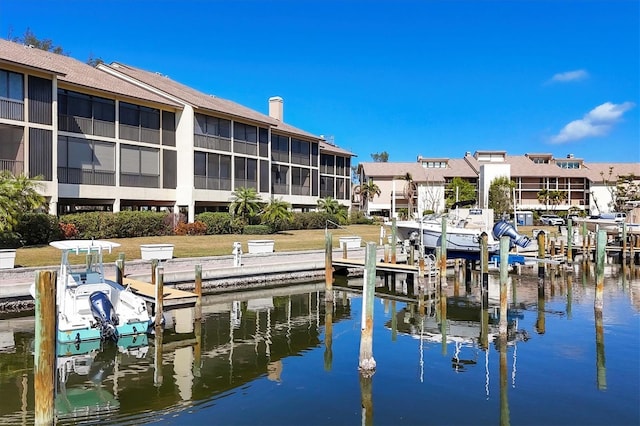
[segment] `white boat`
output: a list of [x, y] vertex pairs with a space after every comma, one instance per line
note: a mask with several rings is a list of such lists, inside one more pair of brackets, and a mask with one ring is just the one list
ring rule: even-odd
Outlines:
[[[111, 339], [115, 341], [126, 336], [134, 336], [147, 333], [151, 320], [145, 301], [130, 290], [114, 281], [105, 279], [102, 255], [104, 251], [109, 252], [120, 244], [101, 240], [65, 240], [52, 242], [50, 245], [61, 250], [61, 261], [56, 283], [57, 321], [57, 338], [58, 346], [69, 343], [80, 345], [84, 342]], [[82, 266], [71, 266], [69, 259], [70, 254], [81, 255], [87, 260]], [[35, 298], [35, 283], [31, 288], [31, 295]]]
[[421, 243], [418, 237], [422, 233], [422, 244], [426, 253], [431, 253], [441, 246], [442, 240], [442, 220], [446, 220], [446, 248], [448, 257], [478, 258], [481, 250], [481, 237], [483, 232], [487, 234], [487, 244], [489, 256], [499, 252], [500, 248], [499, 236], [508, 235], [513, 243], [521, 247], [527, 247], [531, 241], [528, 237], [518, 234], [512, 225], [504, 221], [497, 222], [492, 230], [481, 223], [475, 223], [467, 218], [462, 220], [445, 218], [426, 217], [421, 220], [396, 222], [397, 231], [401, 239], [408, 240], [410, 244], [417, 246]]
[[[580, 227], [586, 225], [587, 230], [593, 232], [600, 230], [606, 231], [607, 234], [617, 235], [622, 233], [623, 224], [625, 221], [625, 216], [621, 216], [620, 214], [601, 214], [603, 215], [593, 216], [586, 218], [578, 218], [574, 219], [576, 226]], [[627, 229], [628, 233], [637, 233], [639, 224], [627, 223]]]

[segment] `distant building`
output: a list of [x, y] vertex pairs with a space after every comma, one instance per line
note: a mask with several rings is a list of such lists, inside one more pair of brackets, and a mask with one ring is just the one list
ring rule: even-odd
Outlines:
[[[365, 201], [354, 192], [353, 205], [369, 213], [393, 217], [399, 210], [413, 206], [410, 216], [417, 217], [418, 213], [427, 210], [443, 212], [445, 208], [446, 188], [456, 176], [469, 181], [476, 189], [476, 207], [487, 208], [489, 187], [495, 178], [504, 176], [515, 182], [515, 197], [518, 210], [557, 211], [577, 210], [592, 214], [609, 211], [612, 199], [611, 190], [615, 185], [618, 176], [635, 175], [635, 183], [640, 183], [640, 163], [588, 163], [570, 154], [565, 158], [555, 158], [550, 154], [539, 154], [531, 153], [515, 156], [509, 155], [504, 151], [476, 151], [473, 155], [468, 151], [462, 159], [434, 158], [418, 156], [415, 163], [372, 162], [358, 163], [358, 174], [360, 182], [374, 181], [381, 190], [381, 195]], [[544, 190], [561, 192], [564, 197], [558, 206], [540, 201], [539, 193]], [[417, 187], [413, 202], [408, 202], [405, 177], [408, 172]]]
[[101, 64], [94, 68], [78, 60], [0, 39], [0, 169], [42, 179], [44, 192], [52, 214], [89, 210], [165, 210], [185, 213], [192, 222], [196, 213], [207, 211], [227, 211], [234, 189], [241, 187], [254, 187], [265, 202], [272, 198], [282, 198], [299, 211], [315, 209], [318, 198], [331, 196], [347, 207], [351, 203], [351, 159], [355, 154], [327, 142], [324, 138], [296, 128], [284, 122], [282, 97], [269, 98], [269, 116], [228, 100], [205, 94], [162, 75], [118, 63]]

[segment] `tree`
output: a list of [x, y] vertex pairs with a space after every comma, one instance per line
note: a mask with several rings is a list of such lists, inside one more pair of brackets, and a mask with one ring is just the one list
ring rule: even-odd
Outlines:
[[630, 201], [636, 201], [640, 200], [640, 185], [637, 183], [639, 178], [632, 173], [625, 175], [619, 175], [614, 180], [614, 167], [610, 166], [608, 175], [605, 177], [604, 171], [600, 173], [604, 184], [610, 193], [611, 199], [608, 205], [611, 211], [625, 212], [629, 210], [627, 203]]
[[286, 225], [292, 221], [293, 215], [290, 209], [291, 205], [281, 199], [273, 199], [266, 205], [265, 205], [261, 213], [262, 222], [270, 225], [274, 230], [278, 231], [286, 229]]
[[407, 172], [402, 178], [405, 182], [403, 190], [404, 197], [408, 200], [408, 218], [411, 218], [413, 215], [413, 204], [414, 200], [417, 190], [417, 185], [414, 181], [411, 173]]
[[358, 185], [355, 189], [355, 193], [361, 195], [361, 209], [364, 209], [364, 207], [368, 202], [373, 200], [376, 195], [379, 196], [381, 195], [381, 190], [378, 185], [374, 183], [373, 179], [369, 179], [368, 182]]
[[9, 37], [10, 40], [14, 42], [23, 44], [27, 46], [31, 46], [35, 48], [47, 51], [58, 54], [66, 55], [66, 54], [61, 46], [56, 46], [51, 39], [40, 39], [32, 32], [30, 28], [27, 28], [25, 32], [22, 36], [14, 37]]
[[540, 203], [545, 205], [545, 209], [549, 202], [550, 197], [549, 194], [549, 190], [547, 189], [542, 189], [536, 193], [539, 203]]
[[446, 194], [445, 207], [450, 209], [452, 205], [457, 202], [475, 200], [476, 194], [476, 190], [475, 186], [465, 179], [458, 177], [454, 177], [451, 182], [447, 185], [445, 191]]
[[38, 193], [41, 184], [38, 177], [32, 179], [28, 178], [24, 175], [14, 176], [8, 171], [0, 171], [0, 232], [11, 232], [25, 213], [33, 212], [45, 207], [46, 203], [45, 197]]
[[246, 224], [254, 217], [257, 215], [260, 210], [262, 201], [255, 188], [239, 187], [231, 194], [233, 198], [229, 208], [232, 215], [236, 216]]
[[552, 211], [555, 211], [557, 207], [558, 206], [563, 203], [567, 199], [568, 195], [565, 191], [555, 190], [551, 190], [548, 194], [549, 203], [550, 203], [552, 207]]
[[389, 154], [385, 151], [384, 151], [380, 153], [372, 153], [371, 156], [374, 162], [388, 162]]
[[500, 218], [510, 213], [513, 208], [512, 192], [515, 187], [515, 182], [511, 181], [508, 177], [503, 176], [495, 179], [490, 183], [488, 198], [488, 207], [494, 210], [494, 215], [496, 218]]
[[317, 205], [318, 209], [325, 212], [333, 215], [337, 215], [341, 207], [337, 200], [334, 199], [330, 196], [317, 200]]

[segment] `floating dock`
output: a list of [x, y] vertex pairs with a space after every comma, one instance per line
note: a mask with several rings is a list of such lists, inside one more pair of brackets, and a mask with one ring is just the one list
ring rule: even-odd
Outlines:
[[[191, 307], [195, 306], [198, 296], [194, 293], [166, 286], [164, 286], [163, 299], [163, 305], [165, 309], [169, 309], [181, 307]], [[132, 292], [141, 297], [147, 302], [153, 304], [155, 303], [155, 285], [153, 284], [125, 277], [123, 280], [123, 285], [130, 288]]]

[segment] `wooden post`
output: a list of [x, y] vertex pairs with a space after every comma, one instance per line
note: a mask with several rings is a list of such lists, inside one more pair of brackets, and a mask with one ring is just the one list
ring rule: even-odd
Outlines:
[[626, 264], [626, 260], [627, 242], [627, 226], [626, 222], [623, 222], [622, 227], [622, 251], [621, 262], [622, 264]]
[[584, 263], [587, 258], [588, 260], [587, 243], [588, 234], [587, 231], [586, 223], [584, 220], [582, 223], [582, 256], [583, 256], [582, 260]]
[[504, 425], [506, 426], [510, 425], [510, 413], [508, 399], [508, 376], [507, 353], [507, 336], [502, 334], [501, 333], [499, 340], [499, 350], [500, 360], [499, 364], [500, 372], [500, 425]]
[[596, 354], [597, 376], [597, 383], [598, 389], [603, 390], [607, 388], [606, 379], [606, 374], [604, 354], [603, 311], [604, 268], [606, 256], [606, 246], [607, 238], [606, 231], [599, 230], [597, 234], [596, 247], [597, 256], [596, 259], [596, 288], [594, 302], [594, 312], [596, 336]]
[[155, 327], [162, 327], [163, 311], [163, 284], [164, 286], [163, 266], [159, 265], [156, 270], [156, 274], [155, 301]]
[[360, 374], [360, 378], [359, 380], [360, 384], [361, 396], [361, 426], [374, 426], [373, 413], [372, 381], [373, 380], [372, 375]]
[[409, 257], [408, 261], [409, 265], [413, 266], [415, 262], [415, 248], [413, 244], [411, 244], [410, 247]]
[[471, 293], [471, 274], [472, 276], [471, 261], [469, 260], [465, 260], [465, 291], [467, 295]]
[[[599, 230], [597, 235], [596, 248], [597, 255], [596, 259], [596, 297], [598, 293], [602, 293], [604, 282], [604, 269], [606, 257], [606, 249], [607, 235], [605, 230]], [[601, 310], [602, 306], [601, 303], [599, 307]], [[598, 302], [597, 296], [596, 298], [596, 302]], [[603, 301], [600, 299], [600, 303]]]
[[193, 373], [194, 377], [201, 377], [201, 368], [202, 360], [201, 362], [202, 350], [202, 323], [201, 318], [196, 318], [194, 322], [194, 332], [196, 343], [193, 348], [194, 354], [193, 369]]
[[333, 280], [332, 252], [332, 234], [328, 232], [325, 236], [325, 301], [333, 301], [333, 292], [332, 288]]
[[441, 343], [441, 352], [443, 356], [447, 356], [447, 297], [442, 284], [439, 287], [439, 297], [438, 301], [439, 303], [440, 321]]
[[329, 301], [325, 303], [325, 316], [324, 320], [325, 324], [325, 340], [324, 363], [324, 367], [325, 371], [332, 371], [332, 362], [333, 358], [332, 347], [332, 334], [333, 312], [333, 301]]
[[486, 232], [482, 232], [480, 236], [481, 250], [481, 272], [482, 276], [481, 281], [481, 288], [483, 304], [486, 307], [488, 307], [488, 235]]
[[568, 219], [567, 228], [567, 252], [566, 257], [568, 265], [572, 265], [573, 261], [573, 232], [572, 219]]
[[396, 220], [395, 216], [392, 220], [392, 239], [391, 246], [392, 244], [391, 251], [391, 263], [395, 264], [396, 262], [397, 237], [397, 231]]
[[37, 271], [35, 286], [35, 337], [34, 360], [34, 379], [35, 401], [34, 424], [39, 425], [53, 425], [55, 413], [54, 406], [54, 387], [56, 380], [55, 375], [57, 328], [56, 299], [56, 283], [57, 275], [55, 271]]
[[376, 365], [373, 355], [372, 343], [373, 333], [373, 313], [375, 293], [376, 265], [376, 247], [375, 243], [367, 243], [365, 257], [366, 255], [364, 274], [364, 282], [362, 306], [361, 331], [361, 335], [359, 357], [359, 369], [363, 375], [371, 375], [375, 371]]
[[155, 336], [154, 359], [154, 386], [159, 387], [163, 384], [163, 374], [162, 370], [163, 364], [163, 330], [161, 326], [155, 326]]
[[124, 262], [121, 258], [117, 259], [115, 263], [116, 265], [116, 282], [121, 285], [123, 285], [124, 269]]
[[[537, 236], [538, 252], [538, 260], [542, 260], [545, 259], [545, 232], [540, 230]], [[540, 261], [538, 264], [538, 280], [544, 280], [545, 272], [545, 266], [544, 262]]]
[[508, 273], [509, 263], [508, 263], [510, 244], [510, 236], [502, 236], [500, 239], [500, 307], [499, 330], [502, 339], [506, 341], [507, 325], [507, 299]]
[[347, 259], [348, 257], [347, 243], [345, 241], [342, 246], [342, 255], [343, 259]]
[[158, 267], [159, 261], [158, 263], [158, 259], [152, 259], [151, 264], [151, 284], [154, 285], [156, 284], [156, 271]]
[[446, 277], [447, 255], [447, 227], [446, 218], [442, 216], [441, 221], [441, 237], [439, 265], [440, 269], [440, 282], [442, 283], [446, 282]]
[[572, 319], [572, 281], [573, 275], [571, 274], [567, 274], [566, 278], [567, 288], [567, 302], [566, 307], [567, 319]]
[[384, 252], [383, 259], [385, 263], [389, 263], [390, 259], [390, 248], [389, 244], [384, 244]]
[[195, 287], [194, 291], [197, 296], [194, 315], [194, 320], [200, 320], [202, 317], [202, 265], [198, 263], [195, 267]]
[[118, 260], [121, 260], [122, 262], [122, 275], [124, 278], [125, 274], [125, 254], [124, 252], [120, 252], [118, 255]]

